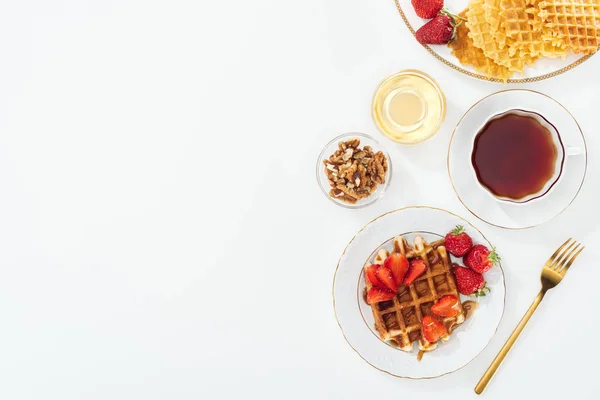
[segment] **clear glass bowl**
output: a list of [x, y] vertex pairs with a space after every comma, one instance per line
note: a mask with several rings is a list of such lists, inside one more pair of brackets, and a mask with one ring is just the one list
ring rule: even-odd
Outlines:
[[373, 96], [371, 110], [374, 122], [379, 131], [391, 140], [404, 145], [412, 145], [420, 143], [434, 136], [440, 128], [444, 120], [446, 112], [446, 101], [442, 90], [433, 78], [423, 72], [415, 70], [405, 70], [385, 78], [378, 86]]
[[[371, 136], [361, 133], [352, 132], [346, 133], [336, 137], [326, 144], [324, 148], [319, 155], [316, 167], [316, 175], [319, 186], [324, 195], [331, 201], [340, 206], [353, 209], [362, 208], [367, 206], [382, 198], [389, 186], [392, 176], [392, 161], [387, 152], [380, 143]], [[338, 148], [338, 143], [342, 141], [347, 141], [353, 138], [360, 138], [360, 147], [371, 146], [374, 152], [382, 151], [388, 162], [388, 168], [385, 179], [385, 183], [379, 184], [374, 192], [368, 197], [360, 200], [353, 204], [347, 203], [341, 200], [334, 198], [329, 195], [331, 188], [328, 178], [325, 172], [324, 160], [329, 158]]]

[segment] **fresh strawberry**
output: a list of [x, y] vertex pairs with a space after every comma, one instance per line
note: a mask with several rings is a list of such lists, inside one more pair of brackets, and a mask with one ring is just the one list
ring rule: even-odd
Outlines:
[[422, 44], [447, 44], [455, 38], [456, 34], [456, 27], [461, 24], [456, 22], [456, 17], [449, 13], [443, 11], [416, 31], [416, 37], [417, 41]]
[[427, 268], [423, 260], [419, 259], [415, 259], [410, 262], [410, 265], [404, 281], [404, 284], [408, 286], [413, 283], [416, 279], [424, 273]]
[[463, 226], [457, 225], [455, 229], [448, 233], [445, 238], [445, 244], [446, 250], [456, 257], [462, 257], [469, 253], [469, 252], [473, 246], [472, 238], [465, 232]]
[[447, 334], [447, 331], [445, 325], [434, 317], [428, 315], [423, 317], [422, 322], [423, 334], [426, 340], [430, 342], [436, 342]]
[[491, 253], [486, 246], [482, 245], [475, 245], [468, 254], [463, 260], [465, 265], [475, 271], [481, 273], [483, 273], [487, 271], [500, 261], [500, 258], [493, 247]]
[[377, 287], [383, 287], [377, 278], [376, 273], [377, 268], [378, 269], [379, 265], [375, 264], [371, 265], [365, 269], [365, 274], [367, 278], [367, 279], [371, 284], [372, 286]]
[[372, 287], [367, 293], [367, 303], [372, 304], [393, 299], [395, 297], [395, 293], [389, 290], [375, 287]]
[[397, 286], [390, 270], [390, 269], [384, 266], [379, 266], [375, 272], [377, 277], [377, 280], [381, 283], [381, 287], [387, 288], [395, 293], [397, 290]]
[[452, 317], [456, 316], [459, 312], [459, 300], [456, 296], [452, 295], [443, 296], [432, 306], [431, 311], [435, 314], [439, 316], [446, 317]]
[[413, 0], [411, 1], [416, 13], [419, 17], [427, 19], [431, 19], [435, 17], [442, 9], [444, 5], [444, 0]]
[[401, 285], [408, 270], [409, 266], [408, 261], [405, 256], [399, 253], [394, 253], [387, 257], [384, 263], [384, 266], [390, 269], [391, 272], [397, 287]]
[[465, 267], [455, 266], [453, 270], [456, 280], [459, 292], [465, 295], [485, 296], [491, 290], [486, 285], [483, 275]]

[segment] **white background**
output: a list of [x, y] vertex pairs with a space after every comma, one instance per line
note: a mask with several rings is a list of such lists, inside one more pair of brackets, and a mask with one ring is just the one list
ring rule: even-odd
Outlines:
[[[189, 0], [23, 0], [2, 2], [0, 13], [0, 399], [301, 399], [474, 398], [474, 385], [538, 292], [540, 267], [556, 247], [572, 234], [588, 246], [559, 288], [549, 294], [485, 394], [488, 399], [526, 398], [597, 398], [598, 322], [597, 264], [598, 228], [598, 102], [600, 57], [595, 57], [570, 72], [528, 87], [554, 96], [574, 114], [588, 138], [589, 176], [576, 202], [558, 218], [534, 230], [508, 231], [490, 227], [467, 213], [453, 193], [445, 168], [446, 151], [452, 129], [464, 111], [482, 97], [504, 87], [467, 78], [438, 62], [415, 42], [390, 0], [223, 1]], [[496, 336], [481, 356], [460, 372], [432, 381], [412, 381], [393, 378], [370, 367], [344, 341], [333, 314], [331, 287], [336, 260], [355, 232], [380, 213], [408, 205], [430, 205], [445, 208], [471, 220], [497, 246], [503, 258], [507, 282], [506, 313]], [[313, 173], [317, 154], [334, 135], [356, 130], [378, 136], [368, 110], [373, 89], [384, 76], [405, 68], [419, 68], [437, 78], [445, 92], [450, 106], [444, 126], [434, 139], [411, 149], [385, 142], [396, 172], [384, 199], [364, 210], [347, 210], [330, 203], [319, 190]]]

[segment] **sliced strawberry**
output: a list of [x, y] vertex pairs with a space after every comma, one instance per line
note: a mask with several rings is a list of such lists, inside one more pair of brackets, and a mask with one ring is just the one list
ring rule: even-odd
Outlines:
[[379, 266], [376, 271], [376, 275], [379, 282], [386, 288], [394, 292], [398, 289], [391, 272], [390, 269], [384, 266]]
[[399, 253], [394, 253], [387, 257], [384, 263], [384, 266], [390, 269], [394, 278], [396, 286], [400, 286], [403, 282], [409, 267], [409, 263], [405, 256]]
[[372, 286], [377, 287], [384, 287], [379, 281], [377, 278], [376, 273], [377, 268], [378, 269], [379, 265], [375, 264], [371, 265], [365, 269], [365, 274], [367, 278], [367, 279], [371, 284]]
[[427, 267], [423, 260], [419, 259], [411, 260], [408, 271], [404, 280], [404, 284], [408, 286], [411, 284], [420, 276], [426, 271]]
[[459, 301], [457, 297], [453, 295], [444, 295], [432, 306], [431, 311], [435, 314], [439, 316], [446, 317], [452, 317], [456, 316], [459, 312]]
[[422, 322], [423, 334], [426, 340], [430, 342], [436, 342], [447, 334], [446, 328], [444, 324], [435, 318], [431, 316], [424, 316]]
[[372, 304], [393, 299], [395, 297], [395, 293], [389, 290], [373, 287], [367, 292], [367, 303]]

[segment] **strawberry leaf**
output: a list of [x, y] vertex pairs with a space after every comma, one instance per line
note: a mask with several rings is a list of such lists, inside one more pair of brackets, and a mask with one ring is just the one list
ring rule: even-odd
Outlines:
[[501, 258], [497, 253], [495, 248], [494, 246], [488, 256], [488, 260], [493, 264], [495, 265], [499, 263], [501, 259]]
[[464, 227], [462, 225], [458, 225], [450, 232], [454, 234], [454, 235], [458, 235], [464, 232]]
[[484, 283], [484, 287], [480, 289], [476, 292], [473, 295], [476, 297], [483, 297], [490, 293], [491, 291], [491, 289], [487, 287], [487, 283], [488, 282]]

